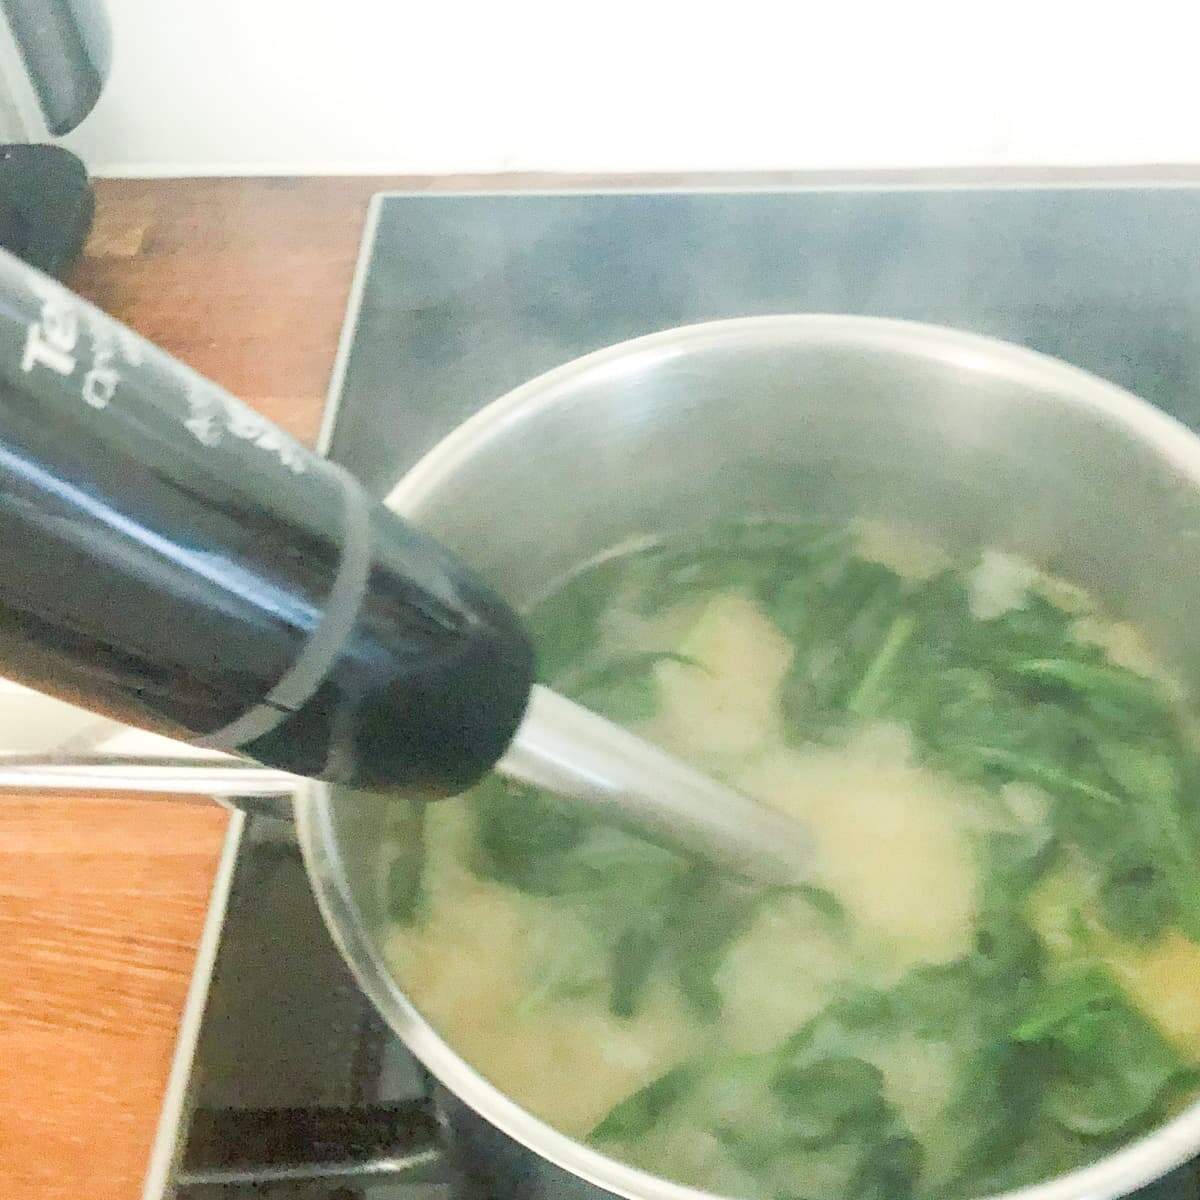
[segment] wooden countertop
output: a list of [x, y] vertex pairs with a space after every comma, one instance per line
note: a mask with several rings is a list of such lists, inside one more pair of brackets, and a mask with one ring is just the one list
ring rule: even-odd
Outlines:
[[[5, 1200], [129, 1200], [139, 1197], [227, 816], [207, 802], [76, 796], [0, 797], [0, 1196]], [[100, 182], [95, 230], [71, 283], [79, 292], [309, 442], [316, 436], [368, 200], [372, 192], [404, 181], [326, 179], [322, 180], [196, 180]]]

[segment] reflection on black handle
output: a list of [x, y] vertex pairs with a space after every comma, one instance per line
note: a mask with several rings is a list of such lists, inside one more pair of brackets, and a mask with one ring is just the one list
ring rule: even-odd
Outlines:
[[517, 617], [454, 557], [366, 496], [354, 480], [182, 365], [9, 255], [0, 255], [0, 672], [128, 722], [245, 754], [288, 771], [366, 787], [404, 787], [439, 795], [462, 789], [499, 759], [520, 720], [532, 682], [532, 652]]

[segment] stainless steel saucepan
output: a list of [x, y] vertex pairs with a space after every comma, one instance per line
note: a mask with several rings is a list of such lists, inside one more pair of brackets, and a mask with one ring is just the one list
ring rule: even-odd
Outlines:
[[[882, 518], [958, 550], [999, 545], [1097, 593], [1115, 612], [1135, 620], [1185, 683], [1200, 694], [1200, 440], [1170, 417], [1094, 376], [1024, 349], [949, 329], [872, 318], [808, 315], [723, 321], [655, 334], [587, 356], [529, 382], [469, 420], [408, 473], [389, 498], [391, 506], [467, 560], [510, 604], [523, 607], [568, 569], [634, 536], [750, 514]], [[380, 881], [378, 849], [396, 819], [396, 800], [303, 783], [294, 802], [299, 838], [324, 917], [353, 972], [390, 1025], [449, 1092], [453, 1120], [465, 1135], [528, 1167], [524, 1195], [567, 1195], [595, 1195], [595, 1188], [638, 1200], [700, 1200], [702, 1194], [627, 1166], [558, 1132], [520, 1108], [474, 1069], [421, 1013], [383, 959], [389, 921]], [[1200, 1151], [1200, 1104], [1192, 1106], [1156, 1130], [1082, 1170], [1012, 1193], [1009, 1200], [1104, 1200], [1128, 1193]]]
[[[471, 562], [505, 599], [521, 607], [570, 567], [636, 535], [748, 514], [884, 518], [954, 549], [1003, 546], [1096, 593], [1117, 613], [1136, 621], [1162, 656], [1200, 694], [1200, 440], [1177, 422], [1121, 389], [1063, 363], [998, 341], [932, 326], [860, 317], [809, 315], [732, 320], [667, 331], [602, 350], [537, 378], [485, 409], [442, 442], [392, 491], [389, 504]], [[424, 1017], [385, 963], [381, 948], [389, 924], [375, 861], [383, 832], [393, 818], [387, 801], [313, 785], [304, 786], [295, 805], [300, 839], [320, 906], [349, 965], [390, 1025], [452, 1094], [531, 1152], [561, 1167], [550, 1189], [561, 1195], [569, 1175], [634, 1200], [698, 1200], [702, 1194], [627, 1166], [552, 1129], [522, 1109], [473, 1069]], [[1129, 1193], [1200, 1151], [1200, 1105], [1193, 1105], [1160, 1128], [1086, 1168], [1009, 1195], [1015, 1200], [1101, 1200]]]

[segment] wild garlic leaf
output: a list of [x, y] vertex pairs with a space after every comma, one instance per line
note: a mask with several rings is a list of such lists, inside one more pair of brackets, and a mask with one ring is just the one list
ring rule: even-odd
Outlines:
[[591, 1140], [599, 1142], [632, 1138], [642, 1135], [652, 1128], [668, 1109], [686, 1095], [695, 1085], [698, 1078], [698, 1068], [691, 1065], [683, 1065], [670, 1070], [649, 1084], [638, 1090], [612, 1108], [590, 1133]]
[[617, 657], [583, 672], [563, 685], [561, 690], [570, 698], [602, 716], [624, 726], [636, 725], [651, 720], [657, 711], [659, 700], [655, 668], [662, 662], [675, 662], [704, 671], [703, 665], [687, 655], [664, 650]]
[[1041, 1044], [1050, 1050], [1050, 1075], [1045, 1098], [1045, 1111], [1068, 1131], [1087, 1136], [1105, 1135], [1127, 1128], [1155, 1109], [1187, 1066], [1144, 1015], [1131, 1004], [1108, 974], [1094, 966], [1051, 985], [1012, 1031], [1015, 1041]]

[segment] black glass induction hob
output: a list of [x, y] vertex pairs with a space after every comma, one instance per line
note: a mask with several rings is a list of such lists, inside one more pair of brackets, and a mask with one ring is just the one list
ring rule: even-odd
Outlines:
[[[408, 466], [465, 417], [518, 383], [589, 350], [665, 327], [736, 315], [813, 311], [872, 314], [948, 324], [1021, 343], [1105, 375], [1200, 429], [1200, 180], [1158, 186], [1116, 181], [1080, 186], [821, 187], [752, 191], [380, 195], [374, 200], [330, 396], [322, 447], [382, 497]], [[146, 1199], [213, 1200], [421, 1200], [426, 1197], [562, 1195], [561, 1182], [531, 1179], [500, 1137], [486, 1147], [449, 1145], [448, 1166], [421, 1148], [445, 1127], [425, 1076], [359, 994], [320, 923], [287, 822], [261, 814], [235, 818], [215, 893], [146, 1187]], [[1158, 1200], [1200, 1197], [1198, 1176], [1188, 1171], [1159, 1186]], [[512, 1160], [500, 1170], [477, 1170], [479, 1154]]]

